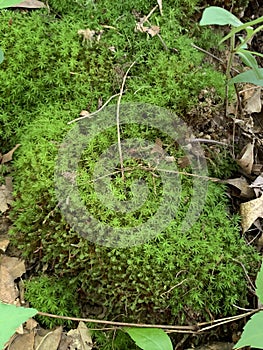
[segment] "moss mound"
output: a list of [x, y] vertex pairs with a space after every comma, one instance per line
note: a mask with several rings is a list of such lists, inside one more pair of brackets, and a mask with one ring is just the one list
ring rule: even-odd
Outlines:
[[[158, 36], [150, 37], [134, 30], [138, 16], [147, 15], [157, 2], [139, 0], [114, 3], [107, 1], [90, 2], [84, 1], [69, 2], [53, 0], [49, 2], [51, 11], [23, 12], [1, 11], [0, 27], [2, 38], [2, 45], [6, 58], [0, 69], [1, 89], [0, 103], [2, 110], [0, 118], [0, 135], [3, 140], [2, 151], [8, 151], [11, 143], [22, 143], [15, 156], [15, 195], [16, 199], [12, 213], [14, 221], [13, 242], [19, 246], [29, 261], [45, 266], [50, 273], [57, 275], [56, 284], [61, 284], [63, 289], [67, 279], [74, 299], [78, 295], [81, 308], [87, 305], [103, 305], [104, 317], [134, 321], [179, 324], [207, 319], [212, 315], [216, 316], [234, 314], [236, 310], [233, 305], [246, 306], [246, 283], [240, 261], [250, 272], [258, 258], [240, 237], [237, 218], [230, 217], [227, 211], [227, 200], [222, 186], [209, 184], [205, 206], [198, 220], [187, 233], [180, 230], [180, 223], [188, 208], [188, 200], [192, 193], [192, 178], [181, 175], [183, 191], [177, 214], [164, 231], [145, 244], [124, 249], [117, 249], [97, 246], [81, 237], [67, 224], [58, 208], [53, 180], [56, 159], [59, 147], [66, 133], [71, 127], [66, 123], [75, 118], [82, 109], [93, 111], [119, 90], [125, 72], [133, 60], [137, 60], [126, 85], [126, 92], [121, 101], [147, 103], [176, 110], [179, 116], [194, 105], [201, 89], [215, 87], [220, 98], [224, 92], [224, 78], [203, 63], [203, 55], [192, 48], [190, 34], [198, 34], [198, 41], [213, 40], [213, 36], [206, 30], [200, 34], [192, 27], [183, 26], [197, 4], [196, 1], [165, 2], [162, 17], [157, 12], [151, 18], [151, 23], [160, 26], [163, 43]], [[158, 171], [145, 174], [140, 166], [146, 164], [133, 160], [124, 164], [134, 170], [127, 173], [127, 180], [124, 186], [119, 173], [112, 177], [112, 191], [118, 200], [132, 199], [130, 192], [134, 180], [141, 179], [149, 182], [150, 191], [147, 204], [132, 216], [120, 216], [100, 206], [90, 182], [90, 174], [98, 158], [116, 138], [116, 130], [110, 129], [89, 142], [79, 164], [77, 181], [84, 203], [90, 207], [94, 214], [115, 227], [127, 224], [131, 227], [146, 220], [154, 214], [164, 191]], [[168, 154], [176, 159], [184, 156], [182, 152], [166, 135], [132, 125], [121, 130], [125, 137], [147, 138], [154, 144], [159, 137]], [[43, 311], [48, 311], [46, 302], [37, 297], [35, 281], [34, 288], [28, 284], [28, 294], [31, 304]], [[83, 42], [77, 31], [88, 28], [95, 31], [95, 40]], [[43, 284], [40, 276], [39, 291]]]

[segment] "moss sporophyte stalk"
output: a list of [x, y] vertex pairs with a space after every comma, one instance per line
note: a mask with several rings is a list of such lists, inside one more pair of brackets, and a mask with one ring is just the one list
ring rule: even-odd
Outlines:
[[[170, 50], [165, 50], [158, 36], [151, 38], [134, 30], [136, 19], [134, 11], [146, 16], [157, 3], [149, 0], [113, 2], [106, 0], [93, 2], [81, 1], [68, 2], [49, 0], [50, 11], [43, 9], [30, 12], [0, 11], [1, 45], [5, 58], [0, 67], [1, 87], [0, 103], [2, 112], [0, 116], [1, 153], [7, 152], [17, 143], [21, 144], [14, 157], [14, 192], [15, 200], [11, 215], [14, 222], [11, 237], [13, 243], [21, 249], [29, 264], [39, 263], [39, 272], [26, 283], [26, 297], [32, 306], [41, 311], [80, 317], [84, 309], [94, 310], [94, 306], [102, 308], [104, 318], [138, 322], [178, 324], [191, 323], [237, 313], [236, 305], [244, 308], [247, 304], [247, 288], [242, 265], [250, 273], [255, 273], [259, 257], [240, 235], [239, 217], [230, 215], [228, 208], [229, 203], [224, 186], [204, 180], [204, 158], [183, 146], [187, 136], [175, 135], [177, 129], [163, 130], [165, 115], [159, 121], [159, 126], [139, 123], [134, 114], [120, 115], [120, 126], [124, 155], [125, 181], [122, 177], [121, 164], [118, 160], [118, 141], [116, 136], [115, 113], [110, 116], [112, 124], [105, 129], [91, 122], [93, 136], [86, 140], [86, 125], [78, 122], [75, 127], [66, 123], [78, 117], [80, 110], [95, 111], [112, 96], [119, 93], [123, 76], [132, 62], [136, 61], [127, 79], [121, 105], [129, 103], [162, 107], [184, 120], [186, 113], [196, 104], [200, 90], [214, 87], [219, 101], [224, 99], [224, 76], [205, 64], [204, 55], [190, 46], [193, 40], [205, 48], [218, 39], [209, 29], [195, 30], [187, 19], [199, 2], [180, 0], [175, 7], [173, 1], [163, 1], [163, 17], [157, 10], [150, 18], [152, 24], [160, 25], [162, 38]], [[79, 225], [88, 226], [90, 222], [74, 221], [76, 211], [84, 205], [98, 222], [90, 226], [99, 241], [105, 242], [105, 236], [101, 228], [107, 224], [117, 232], [121, 227], [132, 231], [139, 225], [142, 229], [137, 236], [147, 238], [139, 245], [126, 243], [136, 243], [132, 237], [124, 236], [122, 246], [101, 245], [78, 234]], [[208, 175], [222, 176], [232, 171], [233, 165], [226, 156], [209, 162]], [[72, 132], [71, 142], [83, 142], [83, 149], [70, 158], [59, 158], [66, 136]], [[97, 32], [103, 30], [100, 40], [87, 46], [78, 35], [78, 30], [88, 28]], [[158, 221], [159, 231], [146, 224], [162, 207], [166, 208]], [[64, 196], [61, 204], [56, 196], [57, 187], [66, 184], [69, 203]], [[54, 186], [54, 176], [57, 164], [61, 164], [58, 183]], [[205, 195], [192, 200], [196, 194], [195, 183], [201, 192], [206, 185]], [[191, 162], [186, 167], [180, 168], [181, 161], [186, 155]], [[52, 327], [57, 320], [40, 320]], [[61, 205], [72, 218], [71, 223], [61, 210]], [[71, 193], [70, 185], [77, 190], [77, 196]], [[109, 107], [114, 109], [116, 100], [112, 99]], [[110, 168], [110, 161], [115, 162], [115, 169]], [[107, 191], [99, 191], [107, 183]], [[200, 177], [188, 176], [198, 172]], [[103, 165], [109, 171], [103, 173]], [[46, 273], [41, 273], [44, 266]]]

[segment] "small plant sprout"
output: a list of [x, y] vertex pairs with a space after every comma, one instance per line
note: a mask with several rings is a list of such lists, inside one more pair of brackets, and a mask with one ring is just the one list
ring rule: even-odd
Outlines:
[[[263, 54], [248, 50], [248, 46], [251, 42], [253, 38], [259, 31], [263, 29], [263, 16], [255, 20], [244, 23], [240, 21], [237, 17], [228, 11], [222, 8], [214, 6], [210, 6], [204, 10], [200, 23], [201, 26], [210, 25], [230, 25], [231, 28], [228, 34], [221, 40], [220, 44], [229, 39], [230, 41], [230, 52], [227, 63], [226, 74], [227, 84], [232, 83], [251, 83], [259, 86], [263, 86], [263, 68], [259, 68], [255, 56], [263, 57]], [[245, 66], [250, 68], [232, 78], [231, 75], [231, 71], [235, 54], [238, 55], [241, 59]], [[256, 25], [260, 25], [256, 28], [252, 27]], [[242, 32], [242, 36], [238, 34]]]

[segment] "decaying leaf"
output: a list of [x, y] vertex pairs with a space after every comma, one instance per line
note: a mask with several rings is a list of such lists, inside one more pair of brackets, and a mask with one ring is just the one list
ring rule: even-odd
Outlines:
[[17, 4], [14, 6], [9, 6], [12, 7], [18, 7], [32, 9], [45, 8], [47, 7], [43, 2], [35, 0], [25, 0], [27, 1], [23, 1], [18, 4]]
[[30, 350], [34, 350], [34, 333], [32, 332], [19, 335], [21, 334], [16, 334], [12, 339], [8, 348], [8, 350], [19, 350], [23, 349]]
[[70, 350], [90, 350], [93, 348], [91, 336], [89, 331], [85, 324], [86, 323], [80, 322], [77, 329], [73, 329], [68, 332], [67, 335], [72, 338], [71, 347], [70, 345]]
[[163, 15], [162, 6], [162, 0], [157, 0], [158, 6], [159, 6], [160, 14]]
[[261, 175], [260, 175], [254, 180], [250, 186], [250, 188], [252, 188], [254, 190], [256, 197], [260, 197], [258, 196], [263, 195], [263, 174]]
[[247, 114], [258, 113], [260, 112], [262, 108], [261, 93], [261, 87], [256, 87], [249, 84], [247, 84], [246, 87], [246, 89], [244, 89], [242, 94], [243, 96], [244, 110]]
[[252, 169], [254, 161], [254, 144], [252, 143], [248, 143], [243, 149], [241, 153], [241, 157], [235, 161], [237, 161], [237, 163], [246, 174], [251, 174]]
[[255, 197], [255, 194], [252, 188], [250, 188], [250, 186], [246, 179], [243, 177], [239, 177], [241, 178], [229, 179], [224, 181], [224, 183], [228, 184], [234, 187], [237, 191], [237, 192], [236, 196], [242, 198], [247, 199], [251, 199]]
[[85, 29], [78, 30], [78, 34], [82, 36], [83, 36], [83, 43], [87, 42], [88, 43], [94, 40], [95, 31], [94, 30], [90, 30], [89, 28]]
[[140, 21], [136, 23], [135, 31], [138, 31], [143, 33], [147, 33], [153, 37], [154, 36], [160, 33], [160, 27], [158, 26], [153, 25], [149, 26], [145, 26], [144, 24], [147, 19], [148, 18], [144, 16], [143, 18], [140, 18]]
[[4, 237], [0, 236], [0, 251], [5, 252], [9, 244], [10, 240], [6, 237]]
[[241, 222], [243, 233], [245, 233], [258, 218], [263, 218], [263, 196], [260, 197], [245, 203], [242, 203], [240, 206], [241, 218]]
[[61, 339], [62, 333], [63, 328], [61, 326], [55, 329], [55, 330], [48, 333], [44, 336], [42, 338], [37, 348], [39, 350], [57, 350]]
[[20, 147], [20, 144], [17, 144], [12, 150], [7, 153], [3, 155], [2, 154], [1, 163], [2, 164], [6, 163], [12, 160], [12, 158], [13, 154], [18, 147]]
[[8, 210], [8, 205], [10, 205], [11, 204], [13, 200], [12, 193], [12, 178], [10, 177], [8, 177], [4, 180], [6, 180], [6, 184], [0, 186], [0, 212], [4, 213], [5, 212]]

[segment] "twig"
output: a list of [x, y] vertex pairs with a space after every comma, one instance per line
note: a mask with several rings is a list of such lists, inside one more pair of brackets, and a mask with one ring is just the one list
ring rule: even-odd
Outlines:
[[198, 143], [196, 142], [206, 143], [217, 144], [229, 147], [229, 146], [231, 146], [226, 143], [214, 140], [202, 138], [196, 138], [192, 139], [187, 140], [192, 143]]
[[220, 320], [217, 320], [215, 324], [213, 324], [210, 326], [202, 328], [198, 331], [198, 333], [206, 331], [221, 325], [238, 320], [251, 315], [258, 311], [259, 311], [259, 309], [255, 309], [255, 310], [250, 311], [246, 313], [239, 315], [227, 318], [223, 321], [221, 322], [217, 322]]
[[[126, 167], [122, 169], [125, 171], [131, 171], [135, 170], [140, 169], [151, 172], [156, 171], [181, 175], [189, 176], [193, 177], [197, 177], [201, 179], [218, 183], [225, 183], [225, 181], [220, 179], [206, 176], [199, 175], [181, 171], [178, 171], [163, 169], [155, 167], [138, 166], [136, 167]], [[121, 173], [121, 169], [115, 171], [96, 178], [90, 181], [90, 182], [94, 182], [102, 179], [109, 176], [115, 175]]]
[[236, 259], [233, 258], [231, 259], [241, 265], [242, 268], [245, 274], [246, 278], [250, 285], [252, 289], [253, 290], [251, 290], [254, 295], [256, 294], [255, 292], [256, 288], [251, 280], [245, 267], [243, 263], [240, 261]]
[[67, 124], [71, 124], [78, 121], [86, 118], [90, 118], [100, 112], [111, 100], [117, 96], [121, 95], [120, 94], [119, 92], [118, 94], [116, 94], [112, 96], [106, 101], [104, 105], [103, 105], [96, 111], [89, 114], [75, 119], [67, 123]]
[[181, 326], [169, 325], [143, 324], [131, 323], [112, 321], [103, 320], [86, 318], [71, 317], [65, 316], [56, 315], [43, 312], [38, 312], [37, 314], [41, 316], [43, 316], [67, 320], [89, 322], [91, 323], [104, 324], [122, 327], [127, 327], [148, 328], [153, 328], [170, 329], [176, 331], [182, 331], [195, 332], [199, 329], [198, 328], [197, 326]]
[[[199, 47], [192, 43], [191, 42], [191, 46], [194, 48], [195, 48], [201, 52], [202, 52], [208, 55], [222, 64], [225, 65], [225, 62], [220, 58], [214, 55], [208, 51], [205, 50]], [[239, 74], [240, 72], [236, 69], [232, 67], [231, 66], [231, 70]]]
[[158, 328], [166, 330], [170, 333], [174, 332], [179, 333], [186, 333], [199, 334], [202, 332], [206, 331], [224, 324], [238, 320], [251, 315], [263, 309], [255, 309], [248, 312], [238, 315], [224, 318], [207, 322], [199, 323], [195, 325], [190, 326], [164, 325], [151, 324], [131, 323], [112, 321], [97, 319], [84, 318], [72, 317], [56, 315], [48, 313], [42, 312], [38, 312], [37, 315], [54, 318], [74, 321], [81, 322], [79, 321], [93, 323], [110, 325], [118, 327], [125, 327], [148, 328]]
[[126, 80], [129, 72], [136, 62], [136, 59], [129, 67], [126, 72], [123, 78], [123, 79], [119, 95], [117, 103], [116, 116], [117, 133], [118, 141], [118, 146], [120, 162], [121, 168], [122, 178], [124, 181], [124, 167], [122, 151], [121, 146], [120, 126], [120, 104], [123, 93]]

